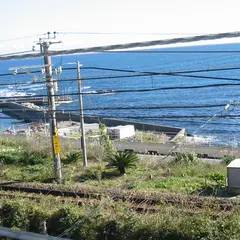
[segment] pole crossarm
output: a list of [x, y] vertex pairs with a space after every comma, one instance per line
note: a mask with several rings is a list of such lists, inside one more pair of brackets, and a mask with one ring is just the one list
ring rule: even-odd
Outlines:
[[[123, 44], [119, 44], [103, 46], [99, 46], [86, 48], [81, 48], [65, 50], [57, 51], [49, 51], [48, 54], [52, 56], [61, 55], [66, 55], [78, 53], [101, 52], [115, 50], [129, 49], [133, 48], [144, 47], [149, 47], [156, 46], [173, 44], [180, 43], [185, 43], [202, 41], [213, 40], [228, 38], [235, 38], [240, 37], [240, 31], [237, 31], [233, 32], [229, 32], [213, 34], [199, 35], [196, 36], [184, 37], [168, 39], [159, 40], [147, 41], [136, 42]], [[17, 54], [9, 56], [2, 56], [1, 55], [0, 60], [6, 60], [15, 59], [30, 58], [41, 57], [43, 53], [39, 53], [35, 54], [29, 54], [17, 55]], [[48, 39], [48, 44], [59, 43], [57, 42], [53, 42], [49, 40]], [[41, 45], [43, 40], [41, 38], [38, 43], [36, 44]]]

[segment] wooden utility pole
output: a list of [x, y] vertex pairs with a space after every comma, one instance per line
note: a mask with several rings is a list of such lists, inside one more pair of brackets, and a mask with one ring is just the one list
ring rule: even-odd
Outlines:
[[48, 49], [50, 45], [50, 44], [57, 43], [59, 42], [52, 42], [42, 39], [37, 43], [40, 45], [41, 53], [43, 54], [44, 58], [45, 69], [46, 79], [46, 84], [48, 92], [49, 113], [50, 131], [52, 147], [52, 152], [54, 163], [54, 173], [57, 183], [62, 183], [62, 173], [60, 155], [60, 147], [58, 133], [56, 118], [56, 108], [54, 92], [54, 81], [52, 75], [52, 69], [51, 58], [48, 53]]
[[81, 146], [83, 158], [83, 163], [84, 167], [87, 167], [87, 159], [86, 144], [85, 139], [84, 124], [83, 107], [82, 95], [81, 84], [80, 67], [81, 66], [78, 60], [77, 62], [77, 76], [78, 86], [79, 100], [80, 116], [81, 134]]

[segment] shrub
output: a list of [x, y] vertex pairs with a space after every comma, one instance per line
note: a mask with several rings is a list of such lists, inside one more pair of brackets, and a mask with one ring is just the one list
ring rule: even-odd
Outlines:
[[50, 215], [49, 211], [44, 211], [46, 210], [41, 209], [38, 207], [31, 207], [31, 208], [28, 213], [28, 217], [29, 221], [28, 231], [33, 232], [44, 234], [46, 234], [47, 229], [46, 228], [46, 222]]
[[108, 156], [108, 160], [109, 164], [106, 166], [111, 167], [116, 167], [120, 173], [121, 175], [125, 174], [126, 168], [131, 168], [136, 167], [136, 164], [139, 160], [139, 158], [136, 153], [132, 152], [125, 151], [127, 152], [118, 152], [111, 154]]
[[232, 162], [235, 158], [235, 156], [227, 155], [228, 156], [224, 156], [222, 160], [222, 163], [227, 165], [231, 163], [229, 162]]
[[110, 240], [120, 240], [122, 239], [121, 236], [122, 235], [120, 229], [120, 223], [115, 220], [111, 220], [106, 222], [98, 229], [98, 231], [96, 239], [99, 240], [107, 239]]
[[23, 145], [25, 144], [21, 141], [14, 140], [4, 139], [0, 139], [0, 146], [11, 147], [17, 147]]
[[42, 164], [46, 164], [44, 163], [49, 162], [51, 158], [48, 152], [40, 151], [24, 151], [22, 154], [22, 155], [18, 161], [24, 165], [29, 165]]
[[82, 158], [82, 156], [81, 152], [72, 152], [67, 154], [66, 153], [66, 158], [64, 159], [64, 163], [68, 164], [73, 163], [79, 162]]
[[206, 176], [207, 179], [214, 182], [215, 183], [217, 187], [221, 187], [225, 186], [225, 182], [226, 178], [225, 174], [220, 172], [215, 172], [217, 173], [211, 173]]
[[193, 152], [182, 152], [180, 153], [174, 153], [174, 157], [172, 161], [173, 163], [182, 164], [189, 164], [194, 163], [196, 162], [198, 158], [197, 159], [197, 154]]
[[20, 157], [21, 153], [19, 152], [16, 151], [12, 152], [7, 152], [3, 154], [0, 155], [0, 161], [5, 164], [18, 164], [20, 160], [21, 156]]
[[11, 202], [4, 202], [0, 208], [1, 224], [2, 225], [9, 228], [15, 228], [26, 229], [27, 219], [27, 206], [21, 203], [23, 202], [19, 201], [21, 202], [13, 202], [9, 201]]
[[48, 219], [47, 224], [48, 234], [55, 235], [70, 236], [71, 236], [72, 232], [79, 226], [77, 224], [75, 228], [73, 226], [72, 231], [63, 235], [63, 231], [64, 233], [66, 229], [68, 229], [76, 223], [80, 218], [79, 208], [77, 207], [68, 206], [60, 209], [56, 212]]
[[87, 169], [87, 174], [91, 176], [90, 177], [98, 180], [99, 181], [103, 180], [102, 179], [102, 175], [103, 175], [104, 168], [103, 166], [99, 164], [99, 165], [92, 167]]

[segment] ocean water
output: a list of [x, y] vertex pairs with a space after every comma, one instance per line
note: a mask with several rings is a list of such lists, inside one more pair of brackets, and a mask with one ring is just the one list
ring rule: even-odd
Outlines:
[[[108, 76], [123, 75], [128, 73], [105, 70], [84, 69], [84, 67], [94, 67], [113, 68], [138, 71], [147, 71], [166, 72], [201, 70], [206, 70], [214, 68], [221, 68], [240, 67], [240, 53], [228, 52], [221, 52], [224, 51], [240, 50], [240, 44], [219, 44], [217, 45], [209, 45], [173, 48], [164, 48], [163, 51], [169, 50], [192, 51], [218, 51], [220, 52], [199, 53], [165, 53], [157, 52], [153, 53], [145, 52], [125, 52], [103, 53], [83, 54], [67, 56], [61, 56], [53, 57], [52, 61], [55, 67], [62, 66], [63, 68], [74, 67], [73, 62], [80, 61], [83, 66], [81, 72], [81, 76], [85, 78], [94, 77], [94, 78]], [[134, 116], [138, 117], [135, 121], [150, 122], [165, 125], [183, 127], [190, 134], [194, 133], [200, 137], [203, 142], [205, 139], [208, 144], [225, 144], [236, 146], [240, 141], [240, 119], [236, 118], [215, 118], [203, 127], [203, 124], [210, 119], [206, 118], [152, 119], [143, 119], [140, 117], [165, 115], [169, 116], [176, 115], [207, 115], [212, 116], [224, 107], [214, 107], [212, 108], [190, 108], [145, 110], [141, 109], [121, 110], [92, 110], [85, 111], [85, 114], [105, 115], [110, 116]], [[195, 89], [184, 89], [157, 91], [121, 93], [94, 95], [83, 95], [84, 108], [93, 107], [135, 107], [169, 105], [222, 104], [227, 104], [230, 100], [235, 101], [240, 101], [240, 85], [238, 86], [226, 86]], [[228, 70], [223, 71], [188, 73], [190, 75], [196, 75], [201, 76], [195, 78], [176, 76], [157, 75], [155, 76], [143, 76], [123, 78], [115, 78], [88, 80], [84, 81], [82, 86], [83, 92], [92, 92], [100, 90], [108, 90], [145, 89], [180, 86], [191, 86], [224, 83], [240, 83], [236, 81], [214, 79], [214, 77], [240, 78], [240, 70]], [[0, 85], [0, 98], [4, 101], [4, 97], [46, 94], [46, 88], [44, 83], [40, 81], [36, 84], [31, 84], [33, 77], [26, 75], [20, 75], [5, 76], [0, 76], [0, 84], [10, 84], [8, 85]], [[7, 69], [16, 66], [25, 66], [43, 64], [43, 58], [2, 61], [0, 67], [0, 73], [12, 72]], [[59, 84], [59, 94], [77, 92], [77, 81], [61, 81]], [[72, 79], [76, 77], [76, 70], [65, 70], [60, 75], [54, 76], [58, 79]], [[14, 124], [21, 124], [13, 119], [0, 119], [0, 125], [1, 129], [5, 129]], [[72, 96], [76, 101], [72, 103], [59, 106], [59, 109], [66, 109], [74, 110], [78, 109], [78, 96]], [[234, 106], [223, 112], [222, 115], [239, 115], [240, 106]], [[213, 77], [212, 79], [205, 79], [200, 77], [207, 76]], [[18, 85], [11, 85], [14, 83], [22, 83]]]

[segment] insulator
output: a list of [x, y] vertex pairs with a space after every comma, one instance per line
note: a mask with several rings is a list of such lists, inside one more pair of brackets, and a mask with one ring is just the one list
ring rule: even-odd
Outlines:
[[54, 68], [53, 72], [54, 70], [54, 74], [58, 74], [58, 69], [56, 68]]
[[58, 74], [61, 74], [62, 72], [62, 66], [59, 66], [58, 70]]
[[16, 76], [18, 72], [16, 68], [13, 74], [15, 76]]
[[58, 84], [56, 80], [54, 83], [54, 88], [57, 93], [58, 90]]

